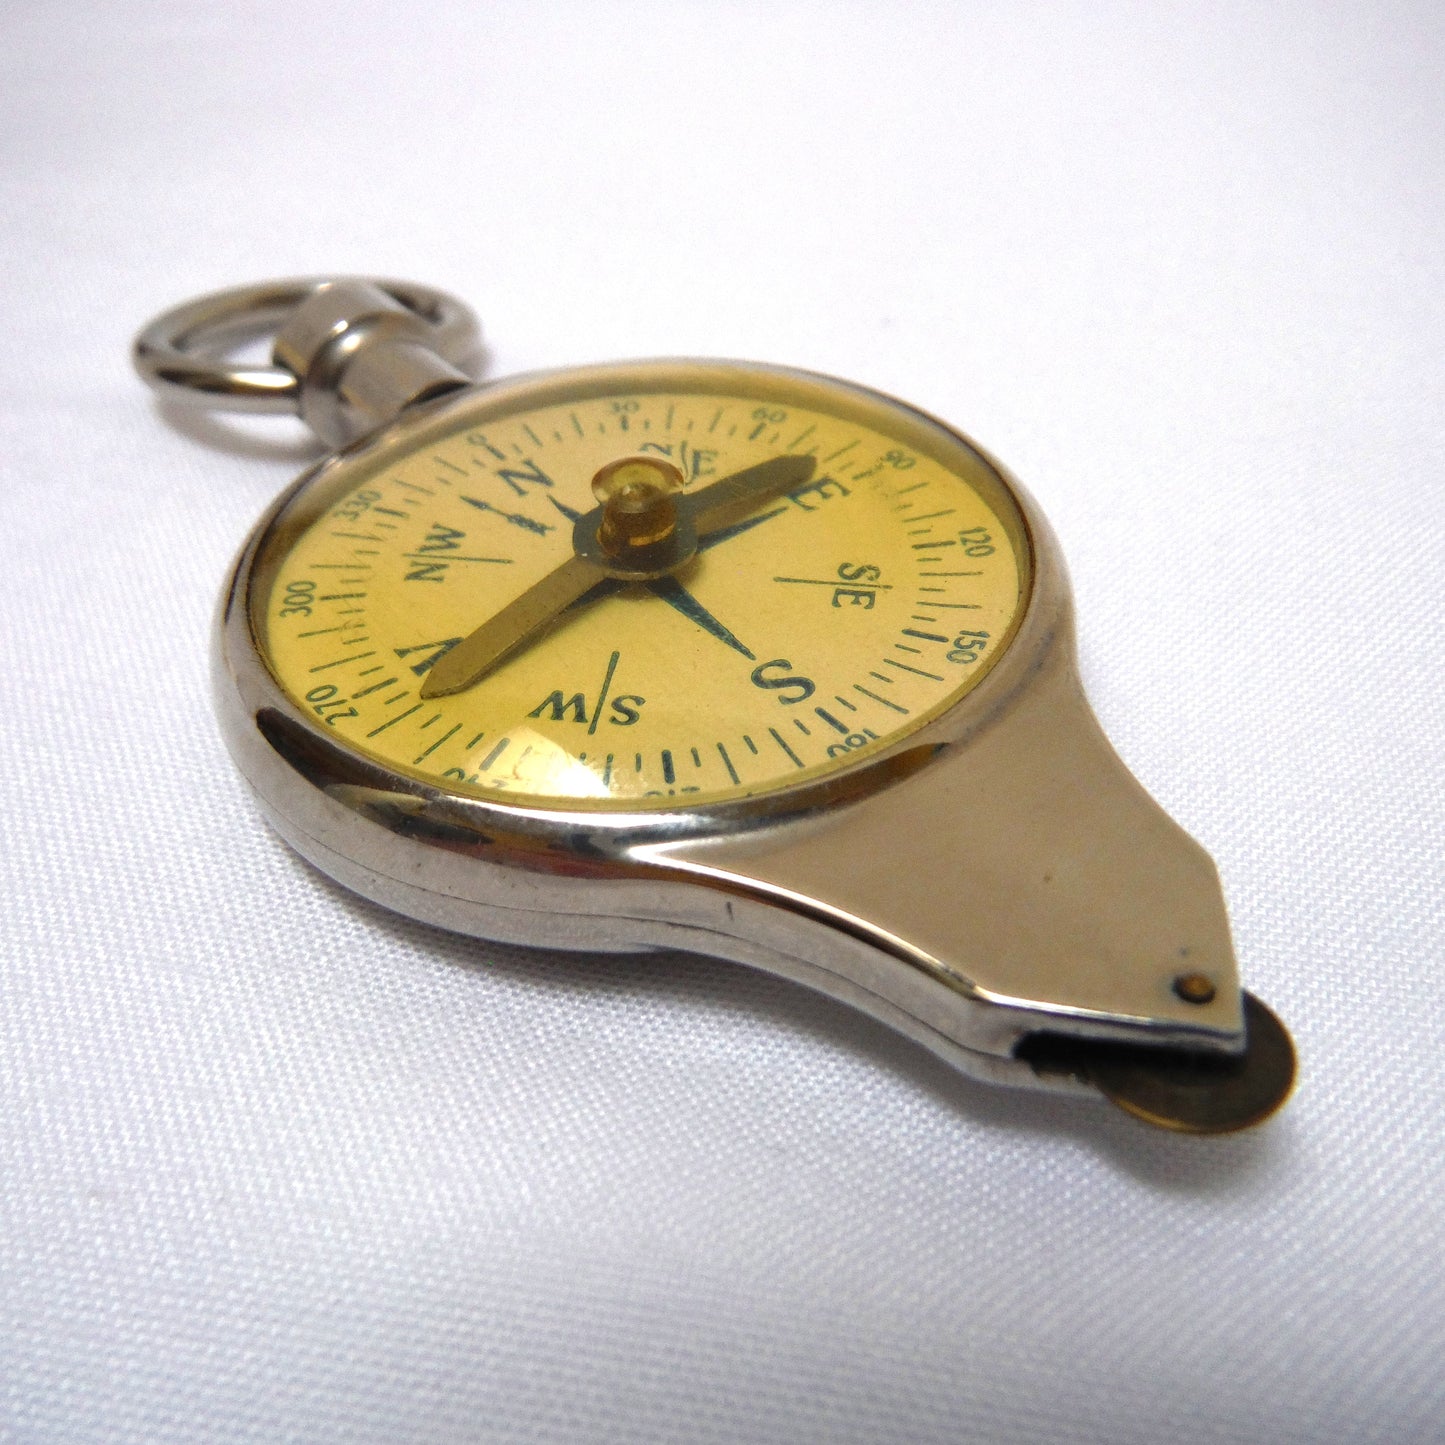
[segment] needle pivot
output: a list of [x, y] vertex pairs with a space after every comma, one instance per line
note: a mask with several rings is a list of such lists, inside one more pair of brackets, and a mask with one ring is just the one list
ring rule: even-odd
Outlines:
[[645, 581], [675, 574], [697, 553], [698, 537], [692, 513], [692, 498], [683, 495], [684, 478], [679, 469], [665, 459], [631, 455], [606, 464], [593, 477], [591, 487], [600, 504], [574, 522], [573, 545], [575, 554], [597, 568], [601, 574], [621, 581]]
[[591, 489], [604, 510], [597, 530], [597, 542], [608, 557], [621, 557], [630, 550], [649, 548], [669, 540], [677, 530], [678, 514], [677, 497], [684, 487], [684, 476], [676, 466], [660, 458], [633, 456], [607, 463], [592, 478]]

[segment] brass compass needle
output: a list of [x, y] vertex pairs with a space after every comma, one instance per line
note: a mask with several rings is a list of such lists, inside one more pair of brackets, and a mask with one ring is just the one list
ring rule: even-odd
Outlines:
[[[600, 544], [607, 523], [625, 521], [627, 501], [619, 494], [592, 512], [574, 519], [574, 554], [445, 653], [429, 671], [419, 693], [424, 701], [468, 690], [560, 614], [613, 574], [608, 557], [581, 550], [587, 545], [575, 539], [596, 536]], [[659, 541], [673, 534], [677, 501], [692, 519], [698, 533], [736, 528], [757, 506], [810, 479], [815, 467], [814, 457], [784, 455], [733, 473], [686, 497], [677, 494], [669, 513], [665, 490], [651, 494], [655, 481], [645, 481], [632, 528], [660, 526]], [[651, 584], [657, 595], [709, 632], [749, 658], [753, 654], [678, 584], [671, 573], [691, 555], [695, 542], [660, 558]], [[666, 464], [642, 459], [626, 459], [599, 473], [599, 478], [625, 467], [629, 477], [641, 462], [661, 473]], [[680, 473], [668, 485], [681, 487]]]
[[758, 506], [810, 480], [817, 463], [811, 455], [783, 455], [740, 471], [714, 482], [690, 495], [687, 502], [700, 538], [739, 521]]
[[473, 685], [605, 577], [591, 562], [574, 554], [447, 651], [429, 670], [419, 692], [423, 700], [460, 693]]

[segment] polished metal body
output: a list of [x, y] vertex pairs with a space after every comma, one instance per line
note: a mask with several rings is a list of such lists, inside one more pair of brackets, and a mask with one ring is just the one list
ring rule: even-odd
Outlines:
[[[524, 944], [583, 950], [683, 949], [737, 960], [788, 977], [859, 1008], [978, 1078], [1043, 1088], [1096, 1089], [1088, 1049], [1134, 1044], [1199, 1059], [1203, 1068], [1245, 1069], [1248, 1039], [1224, 904], [1213, 862], [1136, 783], [1105, 740], [1079, 686], [1067, 575], [1054, 536], [1028, 493], [1000, 468], [1025, 517], [1036, 579], [1019, 630], [986, 679], [940, 716], [868, 761], [766, 796], [659, 812], [538, 809], [455, 792], [394, 771], [351, 749], [283, 693], [256, 647], [250, 594], [265, 542], [300, 492], [340, 495], [357, 467], [421, 420], [464, 419], [475, 395], [450, 359], [428, 370], [424, 326], [448, 332], [450, 356], [461, 357], [468, 331], [422, 288], [347, 282], [310, 291], [282, 325], [276, 356], [296, 386], [261, 385], [268, 407], [279, 398], [341, 435], [389, 409], [393, 417], [301, 477], [259, 522], [234, 565], [218, 616], [213, 659], [217, 708], [229, 748], [271, 822], [295, 849], [345, 885], [390, 908], [451, 930]], [[170, 388], [195, 386], [203, 366], [187, 353], [196, 336], [247, 313], [238, 303], [172, 312], [142, 335], [141, 370]], [[1158, 1116], [1175, 1127], [1239, 1127], [1270, 1111], [1240, 1109], [1214, 1125]], [[201, 381], [205, 394], [257, 399], [251, 382], [215, 385], [215, 371]], [[485, 389], [536, 387], [547, 379], [521, 378]], [[296, 298], [279, 286], [267, 318]], [[1182, 976], [1205, 978], [1209, 990], [1179, 987]]]

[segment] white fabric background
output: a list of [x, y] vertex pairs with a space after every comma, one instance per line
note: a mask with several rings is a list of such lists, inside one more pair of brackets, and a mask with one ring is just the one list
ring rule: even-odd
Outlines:
[[[0, 919], [0, 1439], [20, 1441], [1420, 1441], [1445, 1439], [1445, 1030], [1442, 1026], [1442, 312], [1445, 308], [1445, 14], [1436, 3], [521, 4], [9, 4], [0, 23], [0, 366], [3, 915]], [[495, 374], [602, 358], [696, 352], [796, 363], [903, 395], [967, 429], [1024, 477], [1060, 531], [1078, 592], [1085, 682], [1124, 759], [1221, 864], [1246, 979], [1296, 1030], [1303, 1080], [1287, 1115], [1255, 1135], [1201, 1143], [1151, 1133], [1101, 1105], [988, 1090], [822, 998], [706, 958], [565, 958], [468, 942], [382, 914], [302, 866], [260, 823], [225, 755], [208, 709], [205, 650], [216, 587], [252, 517], [313, 451], [290, 423], [175, 427], [128, 372], [128, 338], [151, 313], [203, 289], [322, 269], [406, 275], [451, 288], [483, 311]]]

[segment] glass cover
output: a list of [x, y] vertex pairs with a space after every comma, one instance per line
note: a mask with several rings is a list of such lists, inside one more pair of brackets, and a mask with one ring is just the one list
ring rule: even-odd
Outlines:
[[[351, 746], [406, 774], [513, 803], [573, 808], [647, 808], [739, 798], [795, 785], [866, 758], [924, 724], [980, 681], [1009, 642], [1028, 597], [1031, 553], [1021, 514], [993, 465], [955, 434], [901, 404], [836, 381], [761, 367], [671, 361], [573, 370], [478, 391], [324, 471], [283, 509], [261, 545], [249, 595], [253, 628], [271, 671], [296, 705]], [[574, 518], [599, 506], [590, 483], [602, 467], [631, 455], [666, 458], [681, 472], [686, 495], [775, 457], [813, 457], [813, 474], [699, 536], [695, 555], [668, 574], [642, 581], [599, 580], [473, 685], [448, 696], [422, 697], [425, 674], [445, 653], [573, 556]]]

